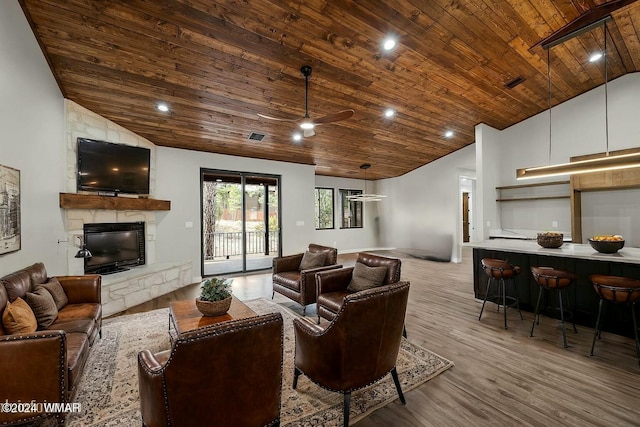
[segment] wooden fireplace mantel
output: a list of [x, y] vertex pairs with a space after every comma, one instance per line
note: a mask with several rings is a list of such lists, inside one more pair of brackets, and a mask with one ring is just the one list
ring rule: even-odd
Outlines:
[[60, 193], [59, 198], [60, 208], [67, 209], [93, 209], [116, 210], [134, 210], [157, 211], [166, 211], [171, 209], [171, 201], [146, 198], [116, 197], [90, 194], [66, 193]]

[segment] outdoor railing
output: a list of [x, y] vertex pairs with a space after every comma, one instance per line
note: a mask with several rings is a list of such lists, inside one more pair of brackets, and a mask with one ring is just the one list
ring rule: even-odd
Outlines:
[[[217, 232], [205, 234], [205, 240], [204, 247], [205, 259], [210, 261], [219, 258], [227, 258], [242, 255], [242, 232]], [[267, 255], [278, 253], [279, 234], [278, 230], [272, 230], [267, 233], [261, 231], [255, 232], [246, 232], [246, 255], [261, 254]], [[265, 238], [268, 239], [268, 246], [265, 247]]]

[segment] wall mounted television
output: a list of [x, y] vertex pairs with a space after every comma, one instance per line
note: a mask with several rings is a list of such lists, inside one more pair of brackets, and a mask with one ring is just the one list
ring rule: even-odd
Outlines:
[[84, 224], [84, 242], [86, 247], [91, 253], [91, 257], [85, 259], [84, 268], [85, 274], [109, 274], [128, 270], [132, 266], [144, 265], [146, 260], [145, 251], [145, 227], [144, 222], [136, 222], [132, 223], [110, 223]]
[[77, 163], [78, 167], [77, 184], [77, 190], [105, 193], [107, 195], [130, 194], [149, 195], [150, 150], [146, 148], [113, 143], [83, 138], [77, 138]]

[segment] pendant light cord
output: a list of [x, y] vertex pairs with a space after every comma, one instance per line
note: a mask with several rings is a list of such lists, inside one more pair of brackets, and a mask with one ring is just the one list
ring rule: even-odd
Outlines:
[[607, 88], [608, 78], [607, 41], [607, 21], [605, 21], [603, 26], [604, 30], [604, 51], [605, 83], [604, 89], [605, 93], [605, 128], [606, 150], [606, 156], [609, 156], [609, 143], [608, 120], [608, 90]]
[[551, 165], [551, 139], [552, 135], [551, 128], [551, 117], [552, 99], [552, 95], [551, 76], [550, 71], [551, 73], [550, 52], [550, 46], [547, 50], [548, 75], [548, 92], [549, 114], [549, 147], [548, 160], [548, 164]]

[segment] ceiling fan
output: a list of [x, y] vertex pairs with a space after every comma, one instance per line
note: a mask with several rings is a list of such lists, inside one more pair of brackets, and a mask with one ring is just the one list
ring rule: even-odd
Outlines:
[[313, 67], [306, 65], [301, 68], [301, 72], [305, 78], [305, 116], [300, 119], [292, 119], [280, 118], [258, 113], [258, 116], [266, 119], [280, 121], [294, 122], [298, 123], [305, 137], [309, 137], [315, 135], [314, 128], [317, 125], [331, 123], [347, 119], [354, 115], [354, 110], [351, 109], [345, 110], [332, 114], [313, 120], [310, 118], [308, 110], [308, 81]]

